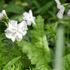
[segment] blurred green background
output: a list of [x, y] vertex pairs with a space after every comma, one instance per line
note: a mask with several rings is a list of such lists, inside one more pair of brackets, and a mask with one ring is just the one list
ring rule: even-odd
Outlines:
[[[0, 0], [0, 11], [4, 10], [2, 9], [6, 10], [7, 14], [10, 19], [15, 19], [19, 21], [19, 23], [22, 19], [22, 15], [25, 11], [29, 11], [31, 9], [33, 12], [34, 16], [36, 16], [41, 15], [44, 19], [45, 24], [44, 27], [45, 32], [49, 43], [49, 47], [51, 50], [52, 55], [52, 59], [53, 59], [55, 46], [56, 34], [57, 22], [64, 22], [62, 23], [65, 27], [65, 52], [64, 56], [65, 62], [65, 70], [70, 70], [70, 17], [64, 16], [65, 18], [63, 20], [59, 21], [56, 15], [58, 11], [56, 5], [55, 1], [53, 0]], [[35, 65], [32, 65], [30, 61], [25, 53], [23, 55], [23, 53], [16, 44], [11, 42], [11, 41], [6, 39], [4, 35], [4, 31], [6, 27], [4, 26], [6, 25], [2, 24], [0, 26], [0, 70], [3, 70], [3, 67], [10, 61], [14, 58], [15, 58], [17, 59], [15, 59], [11, 62], [15, 61], [16, 63], [16, 60], [20, 59], [15, 65], [15, 68], [19, 67], [16, 70], [20, 69], [18, 70], [30, 70], [29, 67], [34, 68], [35, 68]], [[65, 4], [66, 2], [66, 4], [70, 2], [70, 0], [60, 0], [62, 4]], [[50, 66], [49, 70], [51, 70], [53, 66], [52, 64], [53, 60], [51, 60], [48, 65]], [[70, 9], [70, 4], [67, 9], [66, 7], [65, 14], [68, 8]], [[14, 70], [14, 66], [13, 65], [11, 70]], [[7, 69], [5, 68], [5, 70], [9, 70]], [[20, 58], [19, 56], [21, 56], [21, 59]], [[17, 56], [18, 58], [16, 58]], [[32, 70], [34, 70], [33, 68]]]
[[[4, 9], [6, 10], [9, 16], [10, 17], [11, 17], [15, 16], [16, 18], [16, 14], [18, 16], [25, 11], [29, 11], [27, 10], [32, 9], [35, 15], [41, 14], [39, 15], [41, 15], [45, 18], [54, 17], [55, 18], [57, 10], [56, 8], [56, 4], [54, 0], [42, 0], [44, 1], [40, 0], [0, 0], [0, 11]], [[61, 0], [62, 4], [63, 3], [67, 2], [67, 0]], [[47, 16], [47, 14], [48, 14], [48, 15]]]

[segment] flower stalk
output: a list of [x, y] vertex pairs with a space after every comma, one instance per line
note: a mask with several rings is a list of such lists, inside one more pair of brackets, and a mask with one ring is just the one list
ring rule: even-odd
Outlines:
[[63, 60], [64, 48], [64, 26], [60, 25], [59, 25], [57, 29], [57, 34], [56, 32], [57, 39], [56, 40], [56, 44], [55, 57], [55, 64], [54, 62], [55, 66], [54, 64], [54, 70], [63, 70], [63, 62], [64, 58]]

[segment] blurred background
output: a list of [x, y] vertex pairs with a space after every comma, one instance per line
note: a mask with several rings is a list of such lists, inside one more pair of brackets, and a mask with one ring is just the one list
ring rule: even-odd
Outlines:
[[[58, 11], [56, 5], [55, 1], [53, 0], [0, 0], [0, 11], [5, 10], [6, 10], [7, 14], [10, 19], [14, 19], [19, 21], [19, 23], [22, 19], [22, 15], [25, 11], [29, 11], [31, 9], [33, 11], [33, 15], [36, 16], [40, 15], [44, 18], [45, 26], [44, 24], [46, 34], [49, 44], [49, 48], [51, 49], [52, 55], [52, 59], [53, 59], [55, 46], [56, 34], [56, 30], [57, 26], [56, 22], [62, 22], [63, 26], [64, 24], [65, 29], [64, 33], [65, 41], [65, 50], [64, 54], [65, 58], [64, 56], [65, 62], [65, 70], [70, 70], [70, 17], [67, 17], [66, 14], [67, 10], [70, 9], [70, 0], [60, 0], [63, 5], [64, 3], [64, 5], [66, 8], [64, 15], [65, 13], [65, 15], [63, 20], [59, 21], [56, 15]], [[12, 57], [21, 56], [22, 56], [21, 60], [19, 61], [19, 65], [21, 65], [20, 67], [21, 67], [20, 70], [22, 70], [23, 68], [22, 61], [24, 65], [24, 70], [30, 70], [29, 67], [29, 66], [32, 67], [36, 67], [33, 65], [31, 65], [30, 61], [26, 55], [27, 54], [23, 54], [16, 44], [12, 45], [14, 44], [10, 42], [12, 41], [7, 42], [9, 41], [5, 39], [7, 38], [3, 39], [1, 38], [5, 36], [1, 34], [3, 34], [5, 29], [5, 25], [1, 24], [0, 27], [0, 46], [1, 44], [0, 51], [0, 70], [2, 70], [3, 66], [7, 63], [12, 59], [14, 58]], [[48, 70], [51, 70], [53, 67], [52, 63], [53, 61], [53, 60], [47, 65], [49, 65], [51, 69]], [[15, 46], [13, 47], [9, 47], [9, 45], [11, 46]], [[5, 46], [7, 47], [4, 47]], [[16, 46], [18, 47], [15, 47]]]
[[[51, 17], [55, 18], [57, 10], [56, 8], [56, 4], [55, 1], [51, 0], [42, 0], [44, 1], [40, 0], [0, 0], [0, 11], [4, 9], [7, 11], [8, 15], [8, 16], [13, 18], [13, 15], [16, 19], [18, 15], [20, 17], [19, 15], [23, 13], [24, 11], [28, 11], [29, 9], [33, 10], [35, 16], [36, 15], [41, 15], [45, 18], [47, 18]], [[66, 2], [67, 3], [68, 2], [69, 4], [70, 1], [68, 0], [61, 0], [61, 2], [62, 4]], [[48, 14], [48, 15], [47, 16], [47, 14]], [[16, 15], [17, 15], [17, 16], [16, 17]]]

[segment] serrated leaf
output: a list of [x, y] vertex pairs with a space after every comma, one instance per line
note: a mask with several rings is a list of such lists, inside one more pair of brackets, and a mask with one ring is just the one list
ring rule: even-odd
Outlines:
[[[13, 62], [11, 60], [17, 57], [21, 56], [21, 57], [20, 61], [16, 64], [15, 63], [16, 67], [15, 66], [16, 69], [15, 70], [18, 68], [21, 68], [19, 70], [22, 68], [23, 69], [29, 66], [30, 62], [27, 57], [24, 53], [22, 53], [21, 49], [19, 47], [18, 48], [16, 44], [12, 43], [12, 41], [7, 39], [4, 34], [0, 34], [0, 70], [3, 69], [4, 65], [5, 67], [7, 63], [9, 66], [8, 62], [9, 64], [10, 60], [12, 64]], [[22, 67], [22, 65], [23, 65], [23, 66]]]
[[[17, 57], [8, 62], [3, 68], [3, 70], [7, 70], [11, 69], [12, 64], [13, 65], [22, 57], [20, 56], [18, 57]], [[11, 70], [16, 70], [13, 68], [15, 66], [12, 67], [13, 69]]]
[[31, 60], [31, 63], [36, 65], [36, 70], [49, 70], [49, 68], [48, 64], [50, 60], [50, 51], [48, 45], [47, 39], [45, 34], [44, 31], [44, 21], [42, 17], [40, 16], [38, 16], [36, 22], [36, 27], [31, 31], [30, 32], [30, 37], [32, 41], [28, 42], [30, 41], [25, 41], [17, 42], [18, 46], [21, 46], [22, 47], [22, 51], [26, 53], [27, 53], [28, 58]]

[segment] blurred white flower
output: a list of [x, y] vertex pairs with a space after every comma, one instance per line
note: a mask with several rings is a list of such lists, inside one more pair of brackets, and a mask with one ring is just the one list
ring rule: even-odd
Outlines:
[[13, 20], [10, 20], [9, 23], [8, 27], [5, 31], [5, 33], [6, 37], [10, 39], [14, 42], [15, 40], [20, 41], [22, 40], [23, 36], [25, 36], [27, 32], [28, 28], [27, 29], [27, 25], [25, 21], [20, 22], [22, 23], [17, 24], [17, 21]]
[[64, 14], [65, 8], [61, 3], [60, 0], [55, 0], [55, 1], [57, 5], [57, 9], [59, 9], [58, 14], [57, 12], [57, 17], [60, 19], [62, 19]]
[[57, 5], [57, 8], [60, 10], [64, 11], [65, 9], [66, 8], [62, 5]]
[[67, 13], [68, 16], [70, 16], [70, 8]]
[[0, 20], [4, 19], [2, 18], [6, 16], [7, 16], [6, 11], [4, 9], [0, 14]]
[[59, 10], [58, 14], [57, 12], [57, 16], [60, 20], [61, 19], [63, 18], [63, 14], [61, 10]]
[[63, 5], [60, 5], [59, 12], [58, 10], [57, 17], [60, 19], [62, 19], [64, 14], [65, 8]]
[[29, 12], [24, 12], [23, 14], [23, 18], [26, 22], [29, 27], [33, 22], [33, 25], [37, 24], [35, 22], [35, 18], [32, 13], [32, 10], [29, 10]]

